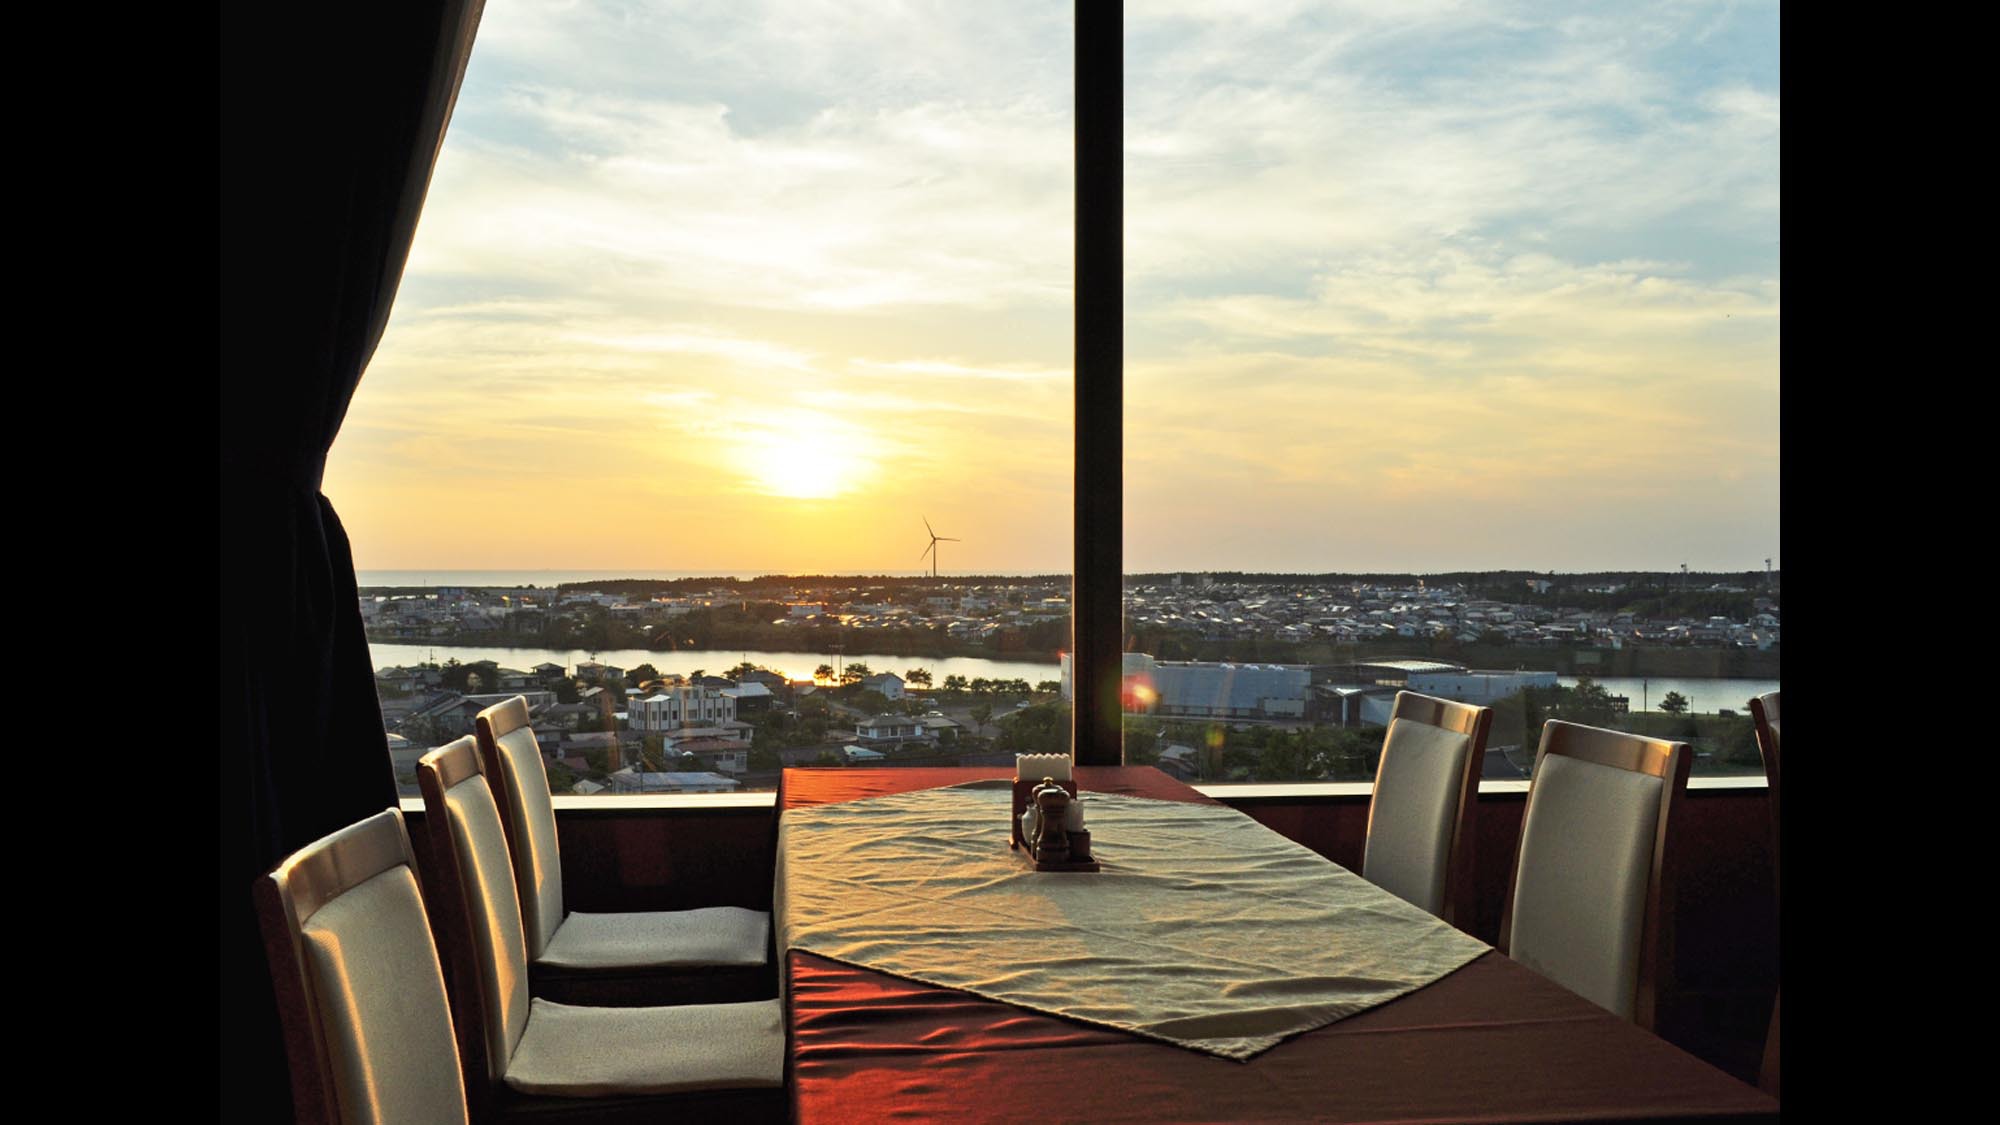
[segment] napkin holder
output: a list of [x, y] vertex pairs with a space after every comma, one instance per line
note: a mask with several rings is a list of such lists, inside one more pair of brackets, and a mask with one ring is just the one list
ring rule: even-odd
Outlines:
[[[1057, 781], [1045, 778], [1034, 785], [1025, 801], [1018, 795], [1026, 783], [1016, 782], [1017, 801], [1022, 801], [1024, 811], [1030, 802], [1036, 804], [1041, 826], [1038, 830], [1040, 848], [1036, 840], [1020, 839], [1017, 846], [1027, 851], [1034, 870], [1048, 872], [1096, 872], [1102, 868], [1091, 855], [1089, 830], [1082, 828], [1066, 831], [1062, 825], [1071, 811], [1081, 814], [1076, 784], [1072, 781]], [[1014, 816], [1014, 834], [1019, 837], [1021, 816]], [[1056, 825], [1052, 830], [1047, 825], [1052, 822]]]

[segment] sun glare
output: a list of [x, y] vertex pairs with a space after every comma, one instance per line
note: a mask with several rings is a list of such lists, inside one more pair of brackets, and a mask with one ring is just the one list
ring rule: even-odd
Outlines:
[[868, 444], [852, 425], [827, 415], [795, 411], [743, 433], [738, 464], [753, 489], [766, 495], [794, 499], [831, 499], [854, 489], [872, 470], [872, 460], [863, 452]]

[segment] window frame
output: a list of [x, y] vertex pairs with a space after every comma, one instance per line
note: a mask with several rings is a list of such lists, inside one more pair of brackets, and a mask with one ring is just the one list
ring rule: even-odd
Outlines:
[[1075, 12], [1075, 316], [1072, 619], [1072, 758], [1079, 765], [1124, 765], [1122, 689], [1123, 627], [1123, 0], [1076, 1]]
[[[1124, 572], [1123, 567], [1123, 206], [1124, 0], [1074, 0], [1074, 288], [1073, 549], [1071, 615], [1071, 757], [1079, 765], [1123, 765]], [[555, 795], [557, 809], [769, 807], [775, 805], [775, 791], [695, 794]], [[1213, 797], [1226, 793], [1243, 799], [1359, 796], [1373, 792], [1370, 782], [1203, 783], [1195, 788]], [[1763, 777], [1690, 778], [1690, 788], [1763, 788]], [[1480, 794], [1526, 792], [1526, 780], [1482, 780]]]

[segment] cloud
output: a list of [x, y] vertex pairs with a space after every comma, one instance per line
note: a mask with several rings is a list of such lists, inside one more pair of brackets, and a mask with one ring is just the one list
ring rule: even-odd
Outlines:
[[768, 341], [750, 340], [697, 330], [668, 330], [622, 335], [577, 334], [569, 337], [578, 343], [617, 351], [682, 353], [723, 358], [738, 366], [764, 371], [786, 371], [811, 372], [814, 367], [809, 353]]
[[1213, 276], [1295, 275], [1301, 263], [1356, 254], [1421, 252], [1440, 238], [1476, 233], [1500, 238], [1530, 224], [1548, 237], [1637, 240], [1670, 257], [1690, 224], [1766, 230], [1775, 222], [1775, 68], [1760, 89], [1739, 78], [1713, 85], [1679, 60], [1699, 11], [1650, 34], [1633, 34], [1625, 22], [1571, 20], [1557, 29], [1523, 26], [1528, 14], [1496, 5], [1464, 5], [1389, 17], [1286, 8], [1287, 17], [1217, 35], [1210, 26], [1141, 19], [1133, 34], [1153, 50], [1128, 64], [1128, 265], [1142, 285], [1186, 285]]
[[[391, 566], [399, 543], [460, 541], [473, 559], [512, 558], [477, 516], [496, 494], [533, 509], [547, 536], [609, 565], [887, 568], [912, 509], [975, 531], [967, 549], [992, 569], [1063, 569], [1069, 534], [1073, 166], [1070, 6], [765, 0], [669, 5], [635, 2], [497, 4], [487, 12], [389, 329], [336, 447], [328, 485], [352, 490], [356, 551]], [[1128, 559], [1136, 565], [1307, 568], [1524, 564], [1527, 528], [1544, 569], [1634, 564], [1665, 547], [1716, 563], [1775, 553], [1779, 126], [1774, 5], [1696, 2], [1603, 12], [1484, 0], [1325, 3], [1135, 0], [1127, 6], [1126, 179]]]
[[1000, 366], [975, 365], [930, 359], [913, 359], [889, 361], [856, 358], [851, 365], [859, 370], [901, 375], [1017, 381], [1029, 380], [1036, 381], [1069, 378], [1070, 372], [1066, 369], [1041, 368], [1022, 365]]

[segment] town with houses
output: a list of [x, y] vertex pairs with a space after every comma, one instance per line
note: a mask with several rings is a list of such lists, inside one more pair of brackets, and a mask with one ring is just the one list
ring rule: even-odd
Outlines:
[[[1595, 643], [1614, 650], [1629, 644], [1729, 646], [1765, 650], [1778, 643], [1779, 622], [1775, 597], [1751, 596], [1752, 612], [1739, 621], [1718, 615], [1665, 619], [1643, 618], [1630, 611], [1563, 609], [1473, 596], [1462, 587], [1354, 585], [1344, 589], [1201, 580], [1127, 586], [1125, 616], [1130, 629], [1184, 630], [1207, 640], [1267, 637], [1278, 641], [1358, 643], [1393, 639], [1451, 638], [1459, 642], [1543, 646]], [[1626, 591], [1619, 583], [1583, 587], [1581, 593], [1612, 599]], [[1550, 595], [1556, 583], [1549, 579], [1526, 579], [1523, 588], [1539, 595]], [[1714, 584], [1710, 593], [1751, 595], [1750, 587]]]
[[[473, 665], [494, 678], [496, 691], [457, 691], [445, 686], [454, 669], [436, 665], [380, 669], [377, 682], [399, 785], [412, 795], [416, 760], [439, 743], [471, 733], [478, 711], [516, 696], [524, 697], [545, 758], [575, 778], [560, 791], [572, 793], [719, 792], [774, 785], [779, 768], [796, 765], [900, 762], [914, 752], [975, 765], [981, 759], [953, 753], [974, 724], [922, 709], [930, 702], [895, 672], [868, 673], [855, 665], [843, 685], [793, 680], [754, 666], [734, 667], [726, 676], [664, 674], [586, 661], [569, 668], [549, 663], [525, 670]], [[819, 717], [814, 739], [761, 754], [758, 727], [798, 720], [803, 710]], [[981, 680], [976, 687], [951, 685], [952, 694], [1025, 701], [1037, 692], [1022, 680], [993, 685]], [[992, 704], [972, 704], [970, 714], [986, 716]]]
[[[494, 643], [524, 637], [550, 642], [595, 623], [628, 635], [634, 647], [668, 648], [651, 642], [672, 635], [671, 623], [701, 611], [770, 609], [759, 630], [782, 642], [774, 650], [797, 648], [828, 628], [858, 635], [849, 648], [866, 649], [868, 635], [915, 632], [948, 644], [934, 654], [1020, 653], [1022, 634], [1038, 626], [1053, 636], [1066, 639], [1069, 604], [1066, 579], [1026, 579], [1016, 583], [992, 582], [806, 586], [794, 582], [744, 583], [648, 597], [586, 588], [477, 589], [444, 587], [406, 595], [363, 595], [362, 612], [371, 640]], [[1778, 601], [1755, 585], [1711, 583], [1696, 593], [1739, 596], [1749, 611], [1738, 615], [1644, 616], [1629, 610], [1574, 608], [1477, 596], [1461, 585], [1292, 583], [1175, 575], [1163, 582], [1127, 580], [1125, 614], [1129, 629], [1180, 632], [1207, 642], [1244, 639], [1352, 644], [1386, 640], [1448, 638], [1459, 642], [1535, 646], [1591, 644], [1615, 650], [1628, 645], [1710, 646], [1769, 650], [1779, 642]], [[1581, 600], [1614, 600], [1629, 589], [1618, 582], [1576, 587]], [[1528, 578], [1521, 588], [1545, 599], [1557, 586], [1554, 579]], [[1039, 654], [1053, 657], [1061, 641]]]
[[[416, 757], [470, 730], [479, 709], [524, 695], [559, 793], [721, 792], [772, 787], [784, 766], [875, 764], [1006, 764], [1034, 738], [1066, 737], [1068, 599], [1064, 579], [850, 579], [627, 583], [552, 588], [363, 590], [361, 608], [371, 641], [558, 648], [746, 650], [739, 667], [689, 676], [583, 661], [572, 665], [428, 664], [378, 669], [377, 684], [399, 780], [411, 793]], [[1454, 581], [1346, 582], [1173, 574], [1127, 580], [1126, 619], [1135, 650], [1125, 655], [1125, 708], [1133, 718], [1287, 728], [1380, 729], [1399, 689], [1487, 704], [1558, 685], [1558, 671], [1613, 674], [1650, 652], [1696, 660], [1696, 675], [1776, 674], [1780, 630], [1774, 574], [1691, 584], [1667, 575], [1643, 585], [1520, 577], [1518, 598]], [[1052, 659], [1046, 680], [933, 679], [921, 666], [925, 655]], [[792, 679], [754, 663], [755, 651], [830, 652], [813, 679]], [[1191, 780], [1203, 770], [1192, 747], [1166, 742], [1154, 750], [1157, 766]], [[843, 662], [840, 652], [912, 652], [901, 672]], [[1487, 776], [1514, 776], [1520, 762], [1493, 757]], [[1616, 695], [1605, 700], [1620, 715], [1634, 702]], [[1736, 612], [1688, 613], [1689, 606]]]

